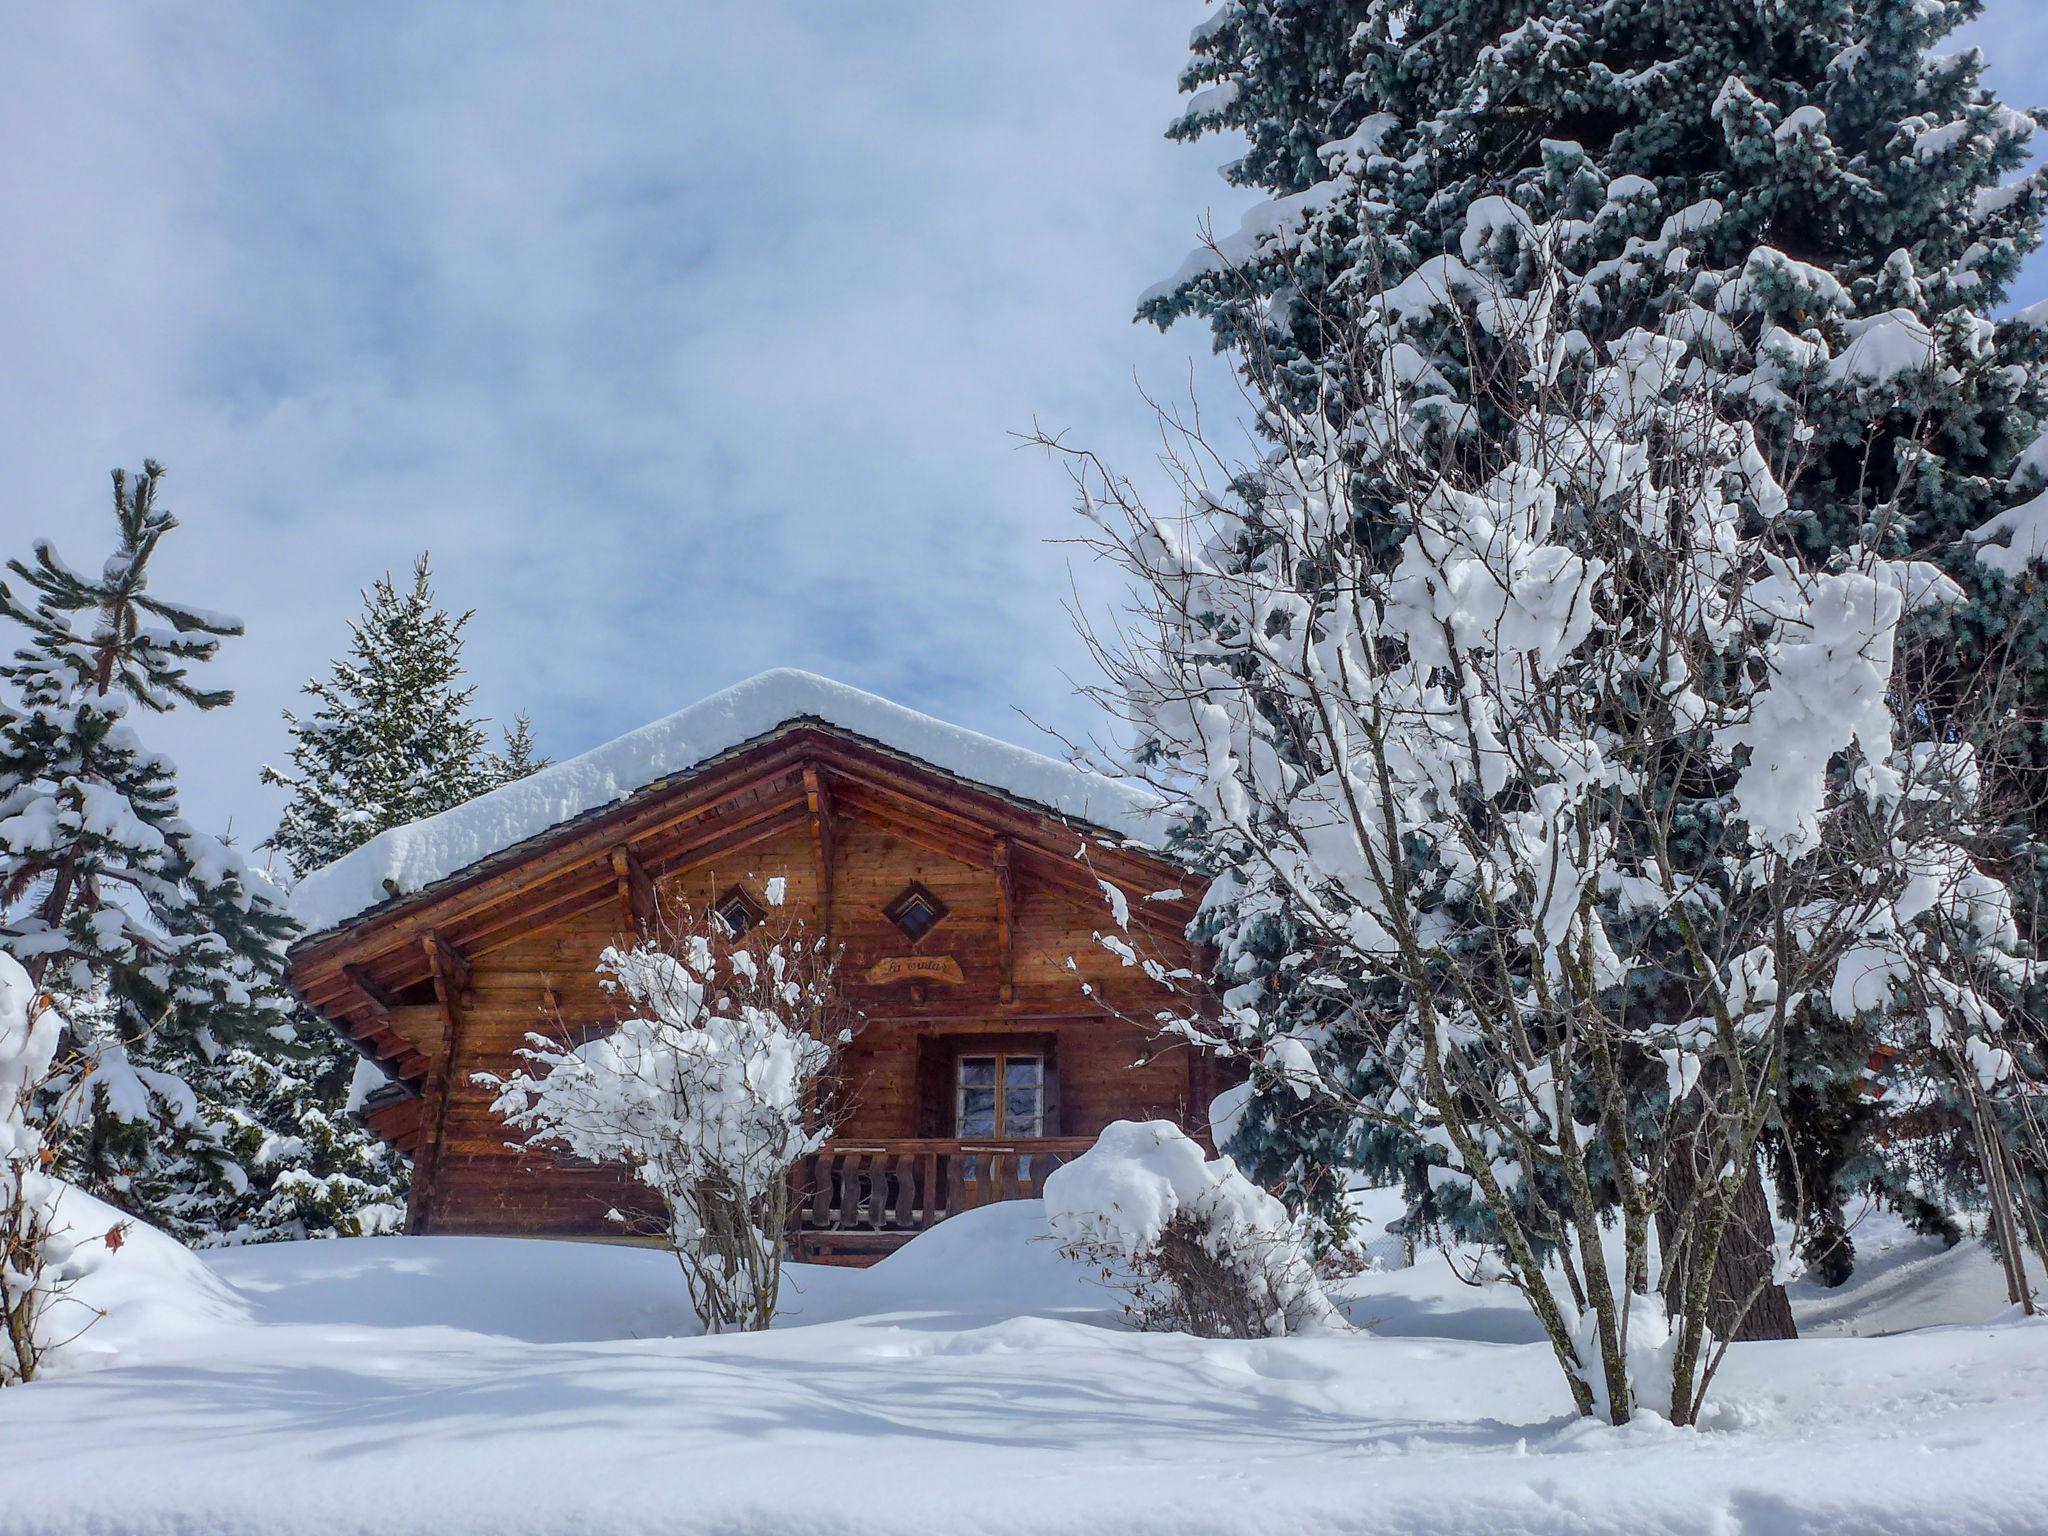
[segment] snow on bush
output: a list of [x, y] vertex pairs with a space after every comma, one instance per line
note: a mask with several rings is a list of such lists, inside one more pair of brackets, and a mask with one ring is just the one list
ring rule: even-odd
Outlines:
[[[833, 957], [795, 921], [765, 940], [730, 941], [715, 914], [682, 915], [653, 939], [605, 950], [598, 967], [605, 987], [632, 1007], [613, 1032], [577, 1045], [535, 1034], [520, 1054], [530, 1068], [506, 1079], [479, 1073], [477, 1081], [500, 1090], [494, 1107], [531, 1147], [560, 1149], [580, 1158], [624, 1165], [661, 1203], [663, 1234], [677, 1255], [698, 1314], [707, 1332], [767, 1328], [778, 1301], [791, 1170], [831, 1134], [824, 1100], [838, 1036], [830, 1024]], [[765, 887], [769, 906], [781, 906], [782, 882]]]
[[1132, 1314], [1141, 1327], [1184, 1331], [1205, 1337], [1272, 1337], [1292, 1333], [1334, 1318], [1297, 1227], [1279, 1201], [1244, 1178], [1229, 1157], [1207, 1158], [1202, 1148], [1171, 1121], [1115, 1121], [1088, 1152], [1049, 1175], [1043, 1188], [1048, 1220], [1066, 1255], [1100, 1267], [1133, 1290]]
[[50, 1352], [81, 1330], [67, 1319], [64, 1327], [53, 1326], [52, 1308], [109, 1252], [119, 1247], [125, 1227], [120, 1221], [91, 1236], [78, 1233], [60, 1211], [67, 1188], [47, 1171], [57, 1155], [37, 1103], [50, 1078], [65, 1024], [14, 957], [0, 952], [0, 1324], [4, 1324], [7, 1348], [0, 1356], [0, 1387], [32, 1380]]
[[[1596, 346], [1577, 329], [1568, 227], [1474, 204], [1466, 249], [1340, 316], [1349, 389], [1303, 411], [1292, 379], [1258, 373], [1270, 452], [1220, 488], [1204, 477], [1219, 454], [1187, 434], [1179, 515], [1163, 517], [1085, 453], [1071, 458], [1098, 550], [1132, 577], [1136, 611], [1094, 636], [1110, 675], [1101, 697], [1133, 727], [1128, 771], [1176, 799], [1188, 857], [1211, 876], [1196, 933], [1215, 945], [1222, 1018], [1198, 1005], [1162, 1027], [1210, 1050], [1250, 1059], [1266, 1115], [1284, 1095], [1325, 1126], [1297, 1151], [1361, 1156], [1414, 1181], [1414, 1204], [1487, 1241], [1542, 1325], [1579, 1411], [1623, 1422], [1640, 1406], [1694, 1423], [1727, 1341], [1771, 1301], [1788, 1265], [1743, 1213], [1796, 1075], [1851, 1030], [1910, 1059], [1913, 1072], [2017, 1116], [2033, 1098], [2006, 1021], [2035, 971], [1986, 848], [1995, 846], [1970, 744], [1900, 704], [1922, 693], [1899, 648], [1907, 609], [1953, 602], [1960, 589], [1932, 566], [1856, 550], [1817, 570], [1803, 559], [1794, 504], [1705, 349], [1644, 320]], [[1465, 377], [1452, 415], [1407, 352], [1416, 304], [1462, 337]], [[1817, 1207], [1800, 1197], [1780, 1209], [1796, 1244], [1814, 1233]], [[1768, 258], [1752, 265], [1809, 286], [1826, 277]]]

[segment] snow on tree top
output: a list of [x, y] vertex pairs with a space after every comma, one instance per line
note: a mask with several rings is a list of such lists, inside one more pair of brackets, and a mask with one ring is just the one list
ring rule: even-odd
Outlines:
[[388, 830], [340, 859], [308, 874], [292, 894], [291, 913], [309, 934], [332, 929], [389, 899], [388, 880], [407, 896], [590, 811], [613, 803], [791, 724], [813, 721], [851, 733], [958, 777], [1125, 837], [1156, 843], [1159, 833], [1157, 800], [1135, 787], [970, 730], [951, 725], [868, 693], [798, 669], [766, 671], [649, 725], [428, 818]]

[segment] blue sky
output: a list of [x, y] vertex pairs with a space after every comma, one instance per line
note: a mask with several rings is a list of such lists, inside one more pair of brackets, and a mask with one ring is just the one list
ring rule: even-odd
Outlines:
[[[162, 559], [162, 590], [247, 619], [217, 671], [241, 696], [229, 712], [152, 727], [182, 766], [191, 813], [255, 842], [277, 813], [255, 772], [286, 746], [279, 711], [339, 647], [362, 586], [429, 547], [446, 601], [477, 610], [467, 653], [486, 713], [530, 710], [545, 749], [568, 755], [770, 665], [804, 665], [958, 721], [1042, 746], [1026, 718], [1085, 725], [1067, 678], [1089, 670], [1063, 610], [1071, 573], [1092, 600], [1100, 578], [1054, 541], [1073, 533], [1064, 479], [1012, 437], [1041, 420], [1142, 469], [1154, 451], [1139, 388], [1236, 399], [1195, 329], [1164, 336], [1129, 322], [1133, 298], [1194, 245], [1205, 216], [1229, 228], [1242, 201], [1214, 175], [1221, 149], [1163, 140], [1196, 0], [849, 6], [793, 3], [734, 6], [0, 6], [0, 141], [10, 146], [0, 244], [0, 550], [49, 534], [81, 562], [105, 545], [105, 470], [155, 454], [172, 469], [165, 498], [185, 522]], [[2026, 105], [2048, 72], [2048, 21], [2030, 0], [1997, 0], [1970, 31], [2009, 98]], [[2048, 265], [2035, 264], [2024, 298], [2048, 297]]]

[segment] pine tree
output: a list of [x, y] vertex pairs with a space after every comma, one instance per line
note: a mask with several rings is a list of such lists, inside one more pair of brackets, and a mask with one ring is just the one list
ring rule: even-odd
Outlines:
[[[427, 554], [417, 559], [411, 590], [401, 590], [387, 573], [364, 595], [365, 613], [351, 628], [350, 654], [304, 688], [316, 706], [307, 718], [285, 714], [293, 737], [291, 773], [265, 768], [263, 779], [292, 791], [278, 829], [264, 846], [280, 851], [298, 876], [340, 857], [385, 830], [434, 814], [548, 764], [537, 752], [528, 716], [518, 714], [498, 753], [487, 750], [484, 723], [469, 715], [474, 686], [460, 686], [462, 633], [473, 614], [450, 614], [435, 602]], [[289, 1110], [300, 1132], [267, 1145], [289, 1154], [289, 1177], [276, 1180], [258, 1222], [374, 1222], [381, 1230], [395, 1225], [404, 1202], [404, 1165], [341, 1110], [357, 1058], [331, 1031], [303, 1011], [295, 1018], [307, 1056], [289, 1065], [257, 1057], [229, 1064], [244, 1089]]]
[[[1929, 739], [1972, 733], [1996, 795], [2014, 808], [2006, 858], [2031, 927], [2042, 909], [2041, 722], [2048, 713], [2048, 605], [2032, 591], [2035, 522], [1999, 516], [2013, 492], [2038, 492], [2048, 471], [2048, 372], [2036, 316], [1992, 320], [2024, 256], [2038, 245], [2048, 177], [2022, 174], [2033, 124], [1983, 88], [1981, 57], [1932, 50], [1980, 7], [1971, 0], [1796, 0], [1761, 8], [1682, 0], [1635, 6], [1445, 0], [1226, 0], [1195, 34], [1183, 86], [1196, 93], [1174, 136], [1240, 130], [1250, 146], [1225, 175], [1271, 194], [1236, 234], [1201, 251], [1140, 304], [1155, 323], [1202, 315], [1222, 347], [1305, 411], [1331, 411], [1372, 392], [1343, 336], [1376, 324], [1400, 344], [1365, 353], [1400, 376], [1409, 431], [1460, 456], [1502, 452], [1501, 430], [1473, 389], [1511, 306], [1534, 297], [1546, 254], [1575, 274], [1563, 303], [1588, 355], [1643, 317], [1680, 340], [1755, 428], [1762, 453], [1789, 492], [1806, 559], [1819, 569], [1855, 550], [1936, 559], [1967, 593], [1962, 605], [1929, 605], [1915, 618], [1915, 695], [1898, 706]], [[1839, 1209], [1856, 1187], [1874, 1187], [1933, 1222], [1941, 1218], [1883, 1149], [1885, 1108], [1864, 1093], [1866, 1064], [1887, 1035], [1876, 1012], [1813, 1025], [1796, 1042], [1803, 1105], [1782, 1128], [1780, 1168]], [[1236, 1145], [1265, 1175], [1289, 1179], [1305, 1197], [1315, 1170], [1364, 1164], [1413, 1177], [1413, 1152], [1378, 1128], [1302, 1119], [1283, 1083], [1254, 1095]], [[1330, 1027], [1330, 1002], [1297, 994], [1285, 965], [1296, 938], [1284, 909], [1246, 923], [1214, 902], [1208, 920], [1243, 936], [1236, 982], [1305, 1027]], [[1401, 510], [1364, 477], [1350, 493], [1361, 536], [1392, 551], [1402, 534]], [[1974, 1112], [1925, 1075], [1900, 1100], [1959, 1124]], [[1722, 810], [1705, 801], [1695, 811], [1698, 846], [1711, 846]], [[1848, 1250], [1839, 1223], [1822, 1258], [1842, 1274]], [[2014, 999], [2015, 1016], [2030, 1027], [2042, 1000]], [[1255, 524], [1238, 552], [1249, 563], [1261, 547]], [[1989, 687], [2001, 708], [1972, 708], [1971, 696]]]
[[233, 849], [180, 817], [173, 764], [143, 746], [128, 718], [132, 707], [161, 714], [182, 702], [209, 711], [230, 703], [230, 692], [199, 688], [190, 669], [213, 658], [222, 638], [241, 634], [240, 622], [149, 593], [147, 564], [176, 520], [155, 504], [162, 468], [151, 461], [132, 484], [122, 471], [113, 476], [119, 547], [94, 578], [71, 569], [46, 540], [35, 545], [33, 565], [10, 559], [8, 569], [34, 595], [30, 604], [0, 581], [0, 613], [28, 628], [29, 641], [0, 672], [20, 700], [0, 721], [0, 853], [5, 869], [0, 935], [38, 985], [80, 993], [105, 992], [121, 1039], [132, 1044], [155, 1035], [245, 1040], [277, 1022], [281, 945], [292, 925]]
[[364, 595], [365, 613], [352, 625], [349, 653], [302, 690], [315, 702], [310, 716], [285, 715], [293, 740], [290, 772], [265, 767], [263, 779], [292, 792], [278, 828], [263, 846], [281, 851], [298, 876], [331, 862], [380, 833], [460, 804], [535, 764], [523, 717], [501, 760], [488, 753], [483, 724], [469, 713], [475, 686], [461, 686], [461, 641], [472, 612], [454, 615], [436, 604], [426, 556], [418, 558], [410, 590], [399, 588], [387, 573]]
[[38, 984], [62, 998], [90, 1073], [85, 1092], [62, 1094], [79, 1134], [66, 1143], [64, 1173], [187, 1241], [358, 1229], [358, 1210], [386, 1198], [395, 1160], [358, 1130], [330, 1131], [287, 1091], [323, 1052], [296, 1042], [282, 985], [283, 947], [295, 929], [263, 881], [233, 848], [181, 818], [172, 763], [143, 745], [129, 719], [134, 708], [161, 713], [183, 703], [209, 712], [231, 702], [230, 692], [200, 687], [191, 676], [241, 624], [150, 592], [148, 563], [177, 520], [156, 503], [163, 470], [151, 461], [140, 476], [113, 475], [119, 547], [94, 578], [69, 567], [47, 542], [36, 545], [33, 563], [8, 562], [24, 593], [0, 582], [0, 612], [28, 628], [29, 641], [0, 672], [20, 701], [0, 718], [0, 938]]
[[504, 744], [502, 750], [491, 757], [489, 776], [493, 785], [512, 782], [550, 765], [551, 759], [539, 754], [533, 735], [530, 717], [523, 711], [515, 714], [513, 726], [502, 733]]

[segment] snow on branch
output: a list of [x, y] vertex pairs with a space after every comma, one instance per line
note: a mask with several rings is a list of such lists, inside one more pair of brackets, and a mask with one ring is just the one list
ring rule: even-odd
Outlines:
[[[655, 1199], [658, 1229], [677, 1255], [699, 1317], [708, 1331], [766, 1328], [778, 1302], [791, 1170], [831, 1135], [831, 1074], [842, 1035], [833, 985], [837, 958], [797, 920], [767, 920], [734, 939], [715, 913], [682, 909], [665, 915], [654, 938], [605, 949], [598, 968], [603, 986], [622, 1006], [614, 1028], [579, 1043], [564, 1026], [556, 1037], [534, 1034], [519, 1054], [527, 1066], [507, 1077], [478, 1073], [476, 1081], [499, 1091], [493, 1107], [532, 1150], [551, 1149], [593, 1162], [623, 1165]], [[781, 908], [782, 882], [769, 881], [768, 905]]]

